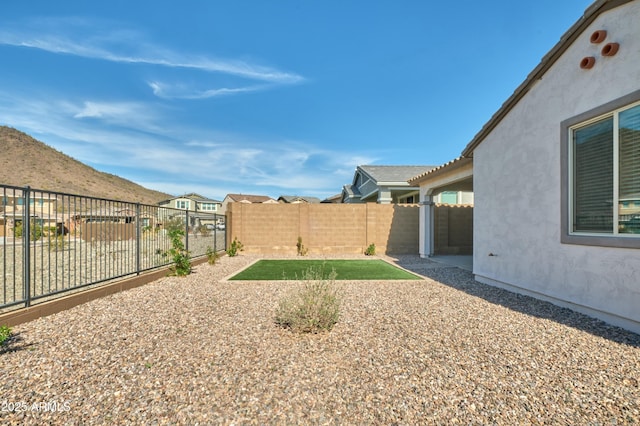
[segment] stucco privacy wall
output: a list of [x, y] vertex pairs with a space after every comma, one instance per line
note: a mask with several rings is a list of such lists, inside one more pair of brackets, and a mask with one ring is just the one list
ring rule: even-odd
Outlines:
[[[578, 310], [640, 333], [640, 250], [561, 244], [561, 169], [560, 158], [561, 122], [638, 90], [640, 83], [640, 1], [634, 1], [602, 14], [589, 26], [474, 151], [474, 272], [479, 281], [513, 288]], [[600, 53], [601, 45], [589, 43], [591, 34], [600, 28], [608, 31], [607, 42], [619, 42], [620, 50], [615, 57], [605, 58]], [[579, 65], [585, 56], [596, 56], [596, 65], [590, 70], [582, 70]]]
[[228, 245], [235, 237], [243, 244], [245, 253], [276, 254], [296, 254], [298, 237], [302, 237], [302, 243], [308, 250], [308, 254], [342, 254], [346, 253], [361, 254], [371, 244], [375, 244], [377, 253], [418, 253], [419, 209], [417, 205], [377, 204], [373, 203], [359, 204], [259, 204], [231, 203], [227, 212], [227, 231]]
[[434, 254], [439, 255], [471, 255], [473, 252], [473, 206], [469, 205], [436, 205], [434, 209]]

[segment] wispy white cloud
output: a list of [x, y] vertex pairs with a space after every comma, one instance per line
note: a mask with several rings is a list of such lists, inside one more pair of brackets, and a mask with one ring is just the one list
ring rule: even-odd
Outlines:
[[123, 114], [129, 113], [131, 109], [129, 105], [120, 105], [108, 104], [92, 102], [84, 102], [84, 108], [80, 111], [74, 115], [74, 118], [84, 118], [88, 117], [95, 118], [102, 118], [106, 116], [119, 116]]
[[[10, 125], [28, 133], [58, 150], [100, 170], [116, 174], [151, 188], [174, 194], [196, 191], [215, 197], [224, 197], [225, 193], [255, 191], [255, 187], [264, 188], [264, 193], [272, 196], [298, 194], [321, 196], [340, 192], [343, 185], [351, 181], [355, 167], [359, 164], [373, 163], [376, 159], [344, 151], [338, 152], [324, 149], [314, 144], [288, 140], [258, 140], [246, 135], [217, 132], [213, 129], [200, 129], [171, 122], [169, 113], [150, 104], [127, 102], [86, 101], [81, 103], [70, 101], [50, 93], [31, 94], [27, 93], [15, 94], [0, 91], [0, 124]], [[128, 117], [137, 114], [144, 114], [144, 123]]]
[[283, 71], [270, 67], [233, 59], [224, 59], [204, 55], [184, 53], [146, 41], [145, 35], [137, 31], [130, 30], [103, 28], [95, 23], [74, 19], [58, 19], [50, 18], [45, 21], [40, 20], [23, 23], [14, 23], [12, 27], [5, 26], [0, 32], [0, 44], [37, 49], [53, 53], [64, 54], [119, 63], [134, 63], [221, 73], [253, 80], [277, 84], [295, 84], [304, 81], [304, 77], [294, 73]]
[[155, 95], [161, 98], [168, 99], [204, 99], [223, 96], [227, 96], [236, 94], [256, 92], [267, 89], [272, 86], [266, 84], [233, 88], [223, 88], [203, 90], [199, 90], [188, 88], [183, 85], [170, 85], [155, 81], [147, 83]]

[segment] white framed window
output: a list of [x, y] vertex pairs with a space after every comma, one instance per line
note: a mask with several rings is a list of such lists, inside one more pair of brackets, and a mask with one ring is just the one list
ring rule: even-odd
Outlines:
[[640, 207], [640, 181], [640, 100], [640, 92], [634, 92], [635, 102], [624, 103], [632, 98], [626, 97], [563, 123], [562, 177], [563, 217], [562, 242], [569, 243], [640, 248]]
[[176, 208], [181, 209], [189, 210], [190, 206], [190, 202], [187, 200], [177, 200], [176, 203]]
[[217, 210], [216, 205], [215, 203], [201, 203], [199, 204], [201, 212], [202, 211], [215, 211]]

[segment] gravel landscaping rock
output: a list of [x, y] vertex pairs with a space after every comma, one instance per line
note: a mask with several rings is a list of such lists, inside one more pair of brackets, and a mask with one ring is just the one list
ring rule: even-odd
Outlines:
[[426, 278], [418, 281], [337, 281], [345, 293], [341, 319], [330, 333], [299, 335], [277, 326], [274, 317], [279, 298], [299, 282], [232, 282], [224, 279], [257, 259], [253, 256], [222, 257], [216, 265], [201, 264], [187, 278], [167, 277], [150, 284], [81, 305], [76, 308], [14, 327], [15, 334], [1, 355], [0, 424], [120, 424], [508, 424], [632, 424], [640, 422], [640, 337], [569, 310], [475, 282], [469, 272], [408, 255], [387, 259]]

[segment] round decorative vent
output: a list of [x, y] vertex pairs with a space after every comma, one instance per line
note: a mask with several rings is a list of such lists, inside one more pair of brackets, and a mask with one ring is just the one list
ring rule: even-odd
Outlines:
[[618, 52], [619, 48], [619, 44], [617, 43], [608, 43], [603, 47], [601, 52], [603, 56], [613, 56]]
[[592, 34], [590, 39], [591, 43], [597, 44], [600, 43], [605, 40], [605, 39], [607, 35], [607, 31], [605, 30], [600, 30], [596, 31]]
[[595, 57], [592, 56], [583, 58], [580, 64], [580, 68], [585, 69], [590, 69], [594, 66], [595, 62]]

